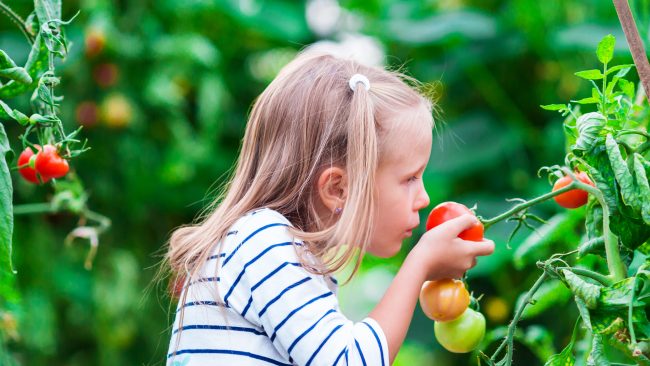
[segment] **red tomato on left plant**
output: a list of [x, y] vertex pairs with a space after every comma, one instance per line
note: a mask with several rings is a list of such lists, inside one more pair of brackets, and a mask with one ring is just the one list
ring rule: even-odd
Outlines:
[[[475, 214], [468, 208], [462, 204], [454, 202], [444, 202], [435, 207], [428, 216], [426, 227], [427, 231], [449, 220], [460, 216], [464, 214]], [[479, 222], [458, 235], [462, 239], [472, 241], [483, 241], [484, 229], [483, 223]]]
[[69, 165], [66, 159], [62, 158], [58, 153], [57, 148], [53, 145], [45, 145], [41, 151], [37, 154], [35, 164], [36, 171], [44, 178], [59, 178], [65, 176], [69, 170]]
[[[38, 178], [36, 169], [33, 167], [34, 163], [29, 163], [36, 159], [36, 155], [30, 147], [27, 147], [19, 156], [17, 163], [17, 166], [20, 174], [23, 178], [29, 182], [37, 184], [41, 183]], [[40, 176], [43, 184], [51, 179], [48, 177]], [[41, 147], [38, 145], [34, 145], [40, 153]]]

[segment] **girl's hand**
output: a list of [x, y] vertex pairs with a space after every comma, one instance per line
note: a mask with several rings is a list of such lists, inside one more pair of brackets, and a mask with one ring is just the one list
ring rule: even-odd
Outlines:
[[415, 247], [409, 252], [409, 257], [423, 269], [426, 280], [435, 280], [443, 278], [461, 278], [465, 272], [476, 265], [476, 257], [488, 255], [494, 252], [494, 242], [488, 239], [478, 242], [465, 240], [458, 238], [459, 234], [477, 222], [477, 218], [469, 213], [445, 222], [426, 232]]

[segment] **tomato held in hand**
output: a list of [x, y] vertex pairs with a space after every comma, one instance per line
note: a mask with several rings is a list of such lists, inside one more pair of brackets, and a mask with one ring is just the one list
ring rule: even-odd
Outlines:
[[[573, 189], [553, 197], [554, 199], [560, 206], [572, 209], [580, 207], [587, 203], [588, 199], [588, 194], [586, 191], [579, 189]], [[554, 192], [568, 185], [574, 180], [569, 176], [564, 176], [556, 181], [552, 190]], [[593, 182], [589, 178], [585, 172], [578, 172], [576, 175], [579, 181], [589, 185], [594, 186]]]
[[44, 178], [59, 178], [65, 176], [69, 170], [68, 161], [58, 155], [57, 148], [53, 145], [45, 145], [41, 151], [37, 154], [35, 164], [36, 171]]
[[[449, 220], [465, 214], [474, 214], [470, 209], [460, 203], [452, 202], [444, 202], [434, 208], [429, 215], [426, 225], [426, 229], [429, 230]], [[482, 223], [478, 222], [478, 223], [460, 233], [459, 236], [461, 239], [473, 241], [483, 241], [484, 227]]]
[[470, 296], [462, 281], [451, 279], [440, 279], [442, 280], [430, 281], [425, 282], [421, 290], [419, 299], [422, 310], [429, 318], [438, 321], [447, 321], [452, 320], [460, 316], [467, 309], [470, 302]]
[[486, 325], [484, 316], [480, 313], [469, 308], [459, 317], [451, 321], [443, 322], [435, 322], [434, 327], [435, 336], [438, 342], [446, 349], [451, 352], [458, 353], [465, 353], [470, 352], [477, 348], [485, 334]]
[[[27, 147], [20, 155], [18, 159], [17, 164], [19, 172], [24, 179], [32, 183], [36, 184], [41, 183], [38, 178], [36, 169], [33, 167], [36, 157], [34, 153], [30, 147]], [[41, 176], [42, 182], [47, 182], [51, 178]], [[40, 152], [41, 147], [38, 145], [34, 145]]]

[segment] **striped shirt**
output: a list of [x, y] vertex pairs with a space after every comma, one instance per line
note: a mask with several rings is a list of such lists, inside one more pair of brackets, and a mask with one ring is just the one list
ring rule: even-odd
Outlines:
[[[336, 295], [337, 285], [334, 277], [314, 275], [303, 268], [296, 250], [300, 250], [302, 243], [291, 235], [287, 228], [291, 223], [277, 211], [265, 208], [246, 214], [235, 223], [224, 240], [223, 252], [212, 254], [201, 270], [200, 277], [185, 284], [186, 300], [178, 305], [167, 357], [167, 366], [256, 365], [354, 365], [387, 366], [389, 362], [386, 338], [378, 323], [369, 317], [356, 323], [348, 319], [341, 313]], [[178, 341], [181, 307], [184, 311], [178, 346]]]

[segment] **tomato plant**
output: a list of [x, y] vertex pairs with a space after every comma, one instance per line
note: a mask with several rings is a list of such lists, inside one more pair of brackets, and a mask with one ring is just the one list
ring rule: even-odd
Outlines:
[[466, 310], [470, 303], [470, 296], [462, 281], [453, 279], [440, 279], [442, 280], [429, 281], [425, 282], [421, 290], [419, 300], [423, 311], [430, 319], [438, 321], [448, 321], [457, 318]]
[[470, 352], [476, 349], [485, 336], [486, 326], [485, 318], [481, 313], [470, 308], [467, 308], [460, 317], [450, 321], [441, 322], [439, 321], [435, 322], [434, 327], [435, 336], [439, 343], [446, 349], [451, 352], [458, 353], [465, 353]]
[[[517, 336], [516, 327], [527, 308], [538, 314], [552, 308], [557, 298], [555, 284], [563, 286], [572, 293], [580, 316], [577, 322], [587, 330], [583, 336], [590, 347], [586, 356], [587, 364], [607, 365], [621, 356], [640, 365], [650, 365], [650, 323], [647, 310], [650, 305], [650, 187], [648, 180], [650, 165], [648, 154], [650, 147], [650, 136], [647, 131], [649, 113], [640, 105], [645, 94], [637, 94], [634, 84], [624, 78], [634, 65], [610, 65], [616, 40], [610, 34], [599, 42], [596, 54], [604, 68], [577, 72], [576, 76], [589, 81], [592, 85], [591, 96], [564, 104], [544, 105], [544, 109], [558, 111], [565, 117], [564, 128], [569, 148], [565, 158], [566, 166], [543, 167], [540, 171], [549, 173], [549, 179], [561, 175], [550, 192], [529, 200], [517, 199], [518, 204], [502, 214], [490, 219], [481, 218], [486, 230], [501, 220], [519, 221], [515, 232], [523, 225], [530, 227], [529, 219], [543, 223], [539, 232], [554, 233], [560, 226], [555, 218], [547, 222], [529, 213], [528, 208], [552, 198], [564, 207], [573, 208], [586, 206], [583, 242], [575, 244], [574, 250], [564, 253], [555, 253], [548, 259], [533, 257], [535, 265], [543, 271], [530, 290], [521, 295], [513, 317], [500, 344], [492, 356], [480, 353], [481, 360], [489, 365], [511, 365], [515, 340], [522, 337]], [[580, 327], [576, 326], [571, 340], [564, 350], [548, 359], [546, 365], [575, 364], [574, 346], [578, 343]], [[535, 251], [539, 241], [518, 248], [518, 258], [532, 258], [525, 253]], [[598, 111], [582, 114], [572, 103], [583, 106], [593, 105]], [[580, 261], [586, 256], [596, 257], [593, 262]], [[610, 361], [612, 350], [619, 352]]]
[[[426, 229], [428, 230], [441, 224], [444, 222], [464, 214], [474, 214], [471, 210], [464, 205], [454, 202], [443, 202], [435, 207], [429, 214], [426, 224]], [[459, 236], [461, 239], [473, 241], [479, 241], [483, 240], [484, 227], [482, 223], [478, 222], [478, 223], [460, 233]]]
[[[572, 209], [580, 207], [586, 204], [588, 199], [588, 194], [585, 190], [577, 189], [571, 190], [553, 197], [558, 204], [563, 207]], [[569, 176], [564, 176], [556, 181], [553, 187], [554, 192], [570, 184], [573, 179]], [[576, 174], [577, 179], [586, 184], [593, 185], [593, 184], [585, 172], [580, 172]]]

